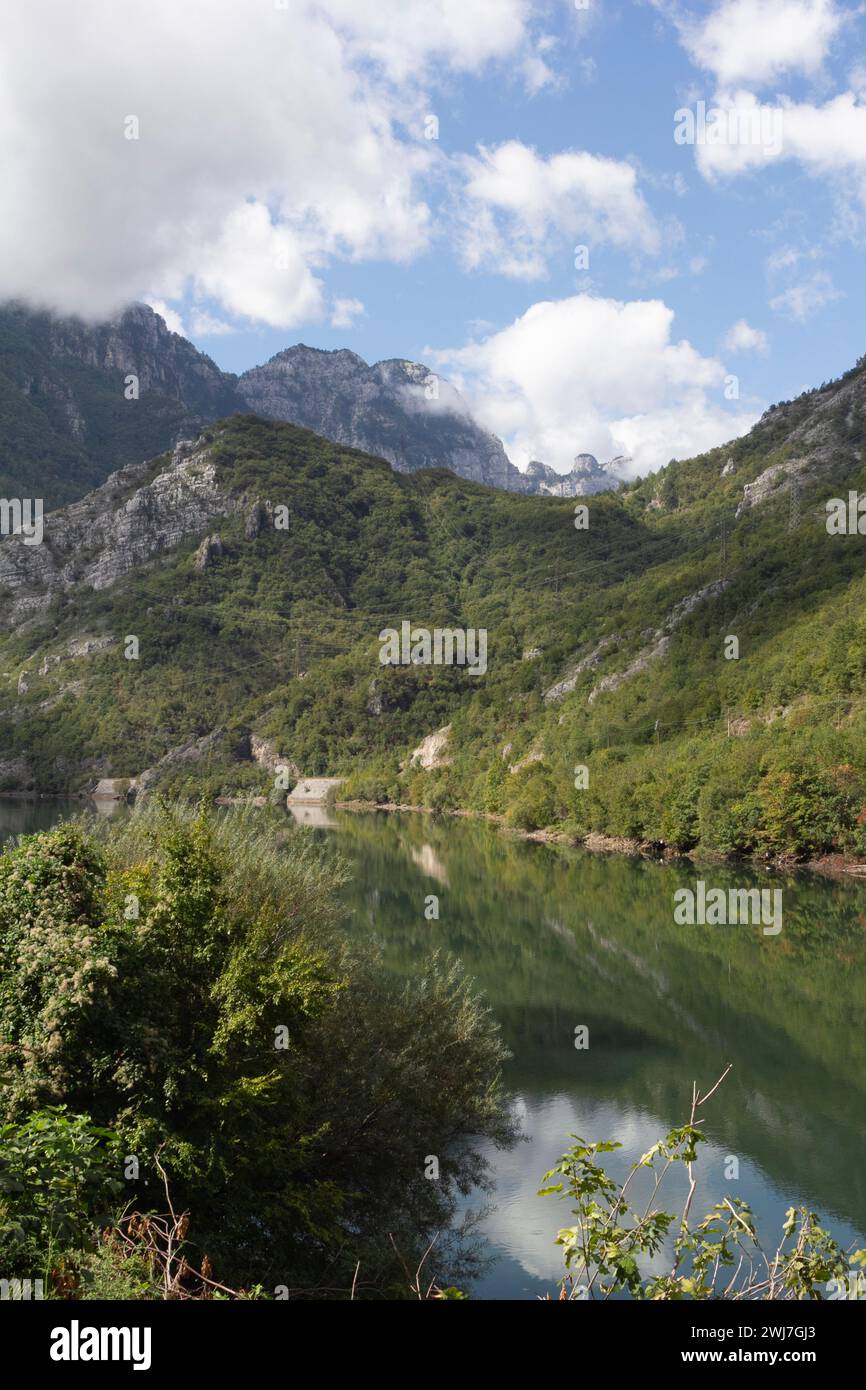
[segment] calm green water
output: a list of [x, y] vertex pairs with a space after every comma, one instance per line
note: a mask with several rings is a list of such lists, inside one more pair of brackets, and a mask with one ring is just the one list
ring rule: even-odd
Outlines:
[[[337, 815], [321, 833], [334, 834], [354, 873], [345, 893], [347, 929], [381, 941], [388, 969], [408, 977], [438, 948], [460, 956], [498, 1019], [513, 1055], [507, 1073], [529, 1139], [506, 1154], [492, 1154], [496, 1180], [495, 1208], [482, 1225], [492, 1263], [472, 1292], [487, 1298], [528, 1298], [552, 1289], [562, 1270], [554, 1233], [568, 1218], [565, 1204], [535, 1195], [542, 1175], [560, 1157], [572, 1132], [590, 1139], [620, 1139], [625, 1149], [609, 1166], [618, 1174], [664, 1132], [687, 1119], [693, 1077], [707, 1090], [730, 1061], [734, 1071], [709, 1105], [703, 1125], [710, 1141], [699, 1153], [697, 1211], [736, 1193], [750, 1202], [765, 1230], [777, 1234], [787, 1206], [807, 1201], [846, 1244], [866, 1234], [866, 1064], [866, 885], [720, 868], [659, 864], [510, 840], [493, 830], [460, 820], [423, 817]], [[763, 936], [759, 927], [674, 926], [672, 893], [700, 876], [715, 887], [782, 887], [785, 923], [779, 937]], [[61, 812], [56, 803], [0, 803], [0, 833], [50, 824]], [[580, 1023], [589, 1026], [590, 1049], [576, 1051], [573, 1032]], [[425, 897], [439, 896], [439, 921], [424, 919]], [[727, 1156], [739, 1159], [739, 1180], [724, 1176]], [[681, 1205], [684, 1192], [677, 1184], [671, 1201]]]

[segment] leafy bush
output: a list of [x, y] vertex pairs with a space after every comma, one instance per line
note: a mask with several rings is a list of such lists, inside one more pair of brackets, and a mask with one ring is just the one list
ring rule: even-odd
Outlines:
[[63, 1107], [33, 1113], [25, 1122], [0, 1125], [0, 1265], [6, 1277], [45, 1277], [52, 1262], [60, 1260], [64, 1251], [94, 1249], [96, 1230], [112, 1218], [123, 1188], [120, 1178], [120, 1151], [118, 1137], [111, 1131], [94, 1126], [86, 1116], [68, 1115]]
[[536, 772], [528, 776], [517, 774], [516, 777], [521, 779], [516, 796], [510, 801], [506, 815], [506, 823], [513, 827], [531, 832], [549, 826], [556, 818], [556, 803], [552, 786], [547, 776]]
[[[449, 1219], [457, 1193], [486, 1175], [476, 1136], [508, 1144], [514, 1133], [499, 1076], [504, 1050], [490, 1014], [480, 1007], [458, 969], [433, 961], [420, 979], [402, 989], [391, 983], [372, 954], [348, 950], [335, 931], [339, 913], [333, 891], [345, 872], [330, 851], [301, 830], [276, 849], [274, 823], [241, 815], [218, 816], [162, 806], [110, 827], [69, 824], [23, 839], [0, 859], [0, 1030], [6, 1062], [0, 1084], [0, 1111], [9, 1125], [27, 1125], [36, 1110], [57, 1104], [119, 1134], [124, 1153], [139, 1158], [140, 1177], [125, 1183], [125, 1196], [141, 1210], [164, 1208], [157, 1154], [169, 1177], [175, 1205], [190, 1210], [200, 1244], [231, 1285], [347, 1286], [361, 1258], [367, 1287], [403, 1287], [388, 1233], [406, 1255]], [[424, 1179], [427, 1154], [439, 1156], [440, 1182]]]
[[[827, 1289], [858, 1274], [866, 1264], [866, 1249], [847, 1254], [806, 1207], [788, 1209], [780, 1238], [768, 1251], [763, 1248], [749, 1205], [737, 1197], [723, 1200], [697, 1221], [691, 1215], [696, 1186], [695, 1165], [705, 1136], [695, 1124], [697, 1113], [728, 1073], [704, 1096], [694, 1088], [690, 1119], [657, 1142], [632, 1166], [624, 1183], [614, 1181], [600, 1162], [600, 1157], [621, 1147], [620, 1143], [575, 1141], [555, 1168], [546, 1173], [540, 1195], [554, 1195], [573, 1202], [577, 1223], [559, 1230], [556, 1242], [562, 1247], [566, 1269], [560, 1297], [571, 1299], [606, 1299], [616, 1295], [655, 1301], [723, 1298], [737, 1301], [823, 1299]], [[661, 1185], [678, 1164], [687, 1170], [686, 1197], [680, 1217], [657, 1204]], [[670, 1272], [645, 1275], [646, 1264], [657, 1263], [669, 1247]], [[646, 1174], [644, 1194], [639, 1181]]]

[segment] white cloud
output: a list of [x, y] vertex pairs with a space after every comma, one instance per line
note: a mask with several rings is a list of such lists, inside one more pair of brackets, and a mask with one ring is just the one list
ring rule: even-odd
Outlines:
[[[741, 91], [718, 100], [718, 109], [730, 113], [727, 124], [732, 132], [738, 127], [746, 130], [746, 118], [762, 110], [767, 121], [763, 139], [696, 144], [696, 157], [699, 169], [708, 178], [731, 176], [786, 159], [793, 159], [802, 163], [808, 172], [816, 176], [842, 176], [855, 179], [860, 197], [866, 200], [866, 101], [862, 102], [851, 92], [842, 93], [821, 105], [783, 100], [776, 106], [760, 108], [753, 94]], [[776, 113], [778, 129], [770, 119], [771, 113]]]
[[767, 260], [767, 268], [770, 273], [775, 274], [792, 268], [805, 258], [814, 259], [818, 254], [816, 247], [807, 252], [785, 245], [770, 253]]
[[850, 71], [848, 79], [849, 88], [859, 95], [866, 95], [866, 65], [857, 62]]
[[[379, 63], [390, 77], [400, 82], [422, 73], [432, 64], [441, 63], [456, 71], [477, 72], [488, 62], [516, 55], [527, 56], [535, 49], [529, 42], [528, 25], [532, 7], [530, 0], [378, 0], [374, 3], [359, 4], [357, 0], [318, 0], [317, 8], [331, 20], [336, 31], [350, 43], [353, 57]], [[298, 0], [288, 0], [287, 8], [295, 10]]]
[[659, 300], [623, 302], [581, 295], [562, 300], [538, 302], [505, 329], [462, 347], [431, 354], [451, 375], [485, 425], [503, 437], [512, 458], [521, 465], [537, 457], [564, 472], [580, 450], [604, 459], [620, 454], [632, 455], [634, 471], [642, 473], [667, 463], [672, 456], [688, 457], [746, 431], [759, 413], [741, 406], [732, 412], [724, 407], [725, 368], [719, 360], [702, 356], [687, 340], [672, 340], [673, 311]]
[[711, 100], [696, 90], [690, 93], [690, 102], [705, 101], [708, 128], [711, 120], [717, 129], [694, 142], [697, 167], [707, 180], [735, 177], [785, 160], [798, 162], [811, 176], [826, 179], [835, 187], [837, 234], [857, 236], [862, 218], [852, 207], [852, 200], [866, 206], [866, 68], [854, 63], [849, 74], [849, 88], [822, 102], [797, 101], [783, 94], [762, 103], [753, 90], [779, 81], [784, 75], [818, 76], [834, 40], [856, 12], [842, 9], [831, 0], [722, 0], [706, 18], [681, 17], [676, 20], [681, 39], [695, 62], [714, 74], [717, 90]]
[[773, 310], [799, 322], [805, 322], [829, 303], [843, 297], [842, 293], [834, 286], [830, 275], [823, 271], [818, 271], [801, 283], [791, 286], [771, 299], [770, 306]]
[[365, 307], [362, 301], [355, 298], [336, 298], [333, 304], [330, 319], [331, 326], [335, 328], [350, 328], [357, 317], [365, 312]]
[[[57, 5], [51, 0], [32, 0], [6, 13], [0, 62], [0, 153], [6, 214], [0, 222], [0, 297], [15, 296], [100, 318], [134, 297], [176, 302], [192, 284], [218, 301], [203, 306], [285, 327], [325, 311], [319, 282], [332, 258], [408, 260], [428, 246], [432, 228], [422, 182], [440, 158], [412, 124], [440, 70], [476, 72], [492, 61], [524, 62], [532, 51], [527, 0], [379, 0], [376, 6], [358, 6], [354, 0], [295, 0], [280, 10], [269, 0], [243, 7], [235, 0], [149, 0], [148, 5]], [[124, 138], [128, 116], [138, 117], [139, 139]], [[272, 253], [281, 246], [289, 260], [286, 271], [274, 266]]]
[[460, 156], [457, 162], [465, 180], [458, 237], [465, 267], [493, 269], [511, 277], [531, 279], [544, 275], [550, 254], [562, 253], [568, 239], [585, 238], [588, 245], [605, 242], [653, 253], [659, 250], [660, 234], [651, 212], [638, 189], [636, 172], [629, 163], [578, 151], [563, 151], [547, 158], [514, 139], [491, 149], [480, 146], [478, 156]]
[[188, 336], [181, 315], [163, 301], [151, 298], [144, 301], [158, 314], [163, 318], [169, 330], [181, 336]]
[[251, 318], [274, 327], [282, 327], [320, 317], [323, 306], [321, 284], [310, 272], [300, 238], [290, 229], [273, 223], [267, 208], [259, 203], [248, 203], [234, 210], [226, 219], [217, 237], [204, 249], [193, 277], [196, 286], [204, 297], [218, 301], [231, 313]]
[[191, 335], [194, 339], [228, 335], [236, 331], [235, 326], [217, 318], [200, 309], [196, 309], [193, 313], [191, 323]]
[[690, 17], [677, 21], [681, 39], [693, 61], [699, 66], [712, 72], [723, 89], [741, 83], [760, 86], [777, 81], [783, 74], [796, 73], [814, 75], [820, 68], [843, 21], [843, 16], [831, 0], [721, 0], [708, 16], [698, 19]]
[[735, 352], [746, 352], [753, 351], [764, 354], [768, 351], [768, 341], [766, 333], [762, 330], [752, 327], [745, 319], [740, 319], [729, 328], [722, 341], [722, 346], [726, 351]]

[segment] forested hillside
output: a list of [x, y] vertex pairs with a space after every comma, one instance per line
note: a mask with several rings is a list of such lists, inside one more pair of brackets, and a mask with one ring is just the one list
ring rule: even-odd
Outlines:
[[[197, 431], [203, 423], [243, 407], [233, 390], [233, 382], [188, 341], [168, 330], [162, 318], [144, 305], [132, 305], [114, 322], [92, 326], [13, 303], [0, 305], [0, 495], [42, 498], [46, 511], [76, 499], [102, 482], [111, 471], [162, 451], [182, 435]], [[137, 396], [132, 399], [129, 375], [135, 376]]]
[[[384, 463], [289, 425], [236, 416], [202, 436], [194, 448], [127, 470], [84, 501], [47, 519], [45, 544], [28, 548], [16, 537], [0, 544], [0, 575], [9, 627], [2, 639], [2, 776], [5, 789], [80, 790], [102, 776], [134, 777], [174, 752], [148, 782], [175, 790], [269, 793], [277, 757], [309, 774], [348, 775], [347, 796], [495, 812], [521, 828], [565, 827], [728, 853], [866, 853], [866, 662], [862, 536], [827, 533], [826, 501], [866, 486], [861, 453], [866, 435], [864, 366], [839, 381], [768, 412], [749, 436], [611, 494], [577, 501], [506, 494], [436, 470], [401, 476]], [[487, 673], [442, 665], [381, 666], [379, 632], [405, 620], [422, 627], [487, 629]], [[442, 729], [436, 753], [411, 757], [422, 740]], [[139, 658], [125, 657], [129, 634], [138, 637]], [[270, 752], [251, 757], [261, 739]]]

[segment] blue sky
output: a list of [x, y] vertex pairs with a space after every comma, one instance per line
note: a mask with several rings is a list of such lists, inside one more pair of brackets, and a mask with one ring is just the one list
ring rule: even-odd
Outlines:
[[[501, 435], [518, 465], [538, 456], [564, 470], [578, 451], [631, 455], [635, 473], [708, 447], [746, 429], [767, 405], [843, 372], [864, 352], [862, 268], [866, 222], [866, 17], [859, 6], [828, 0], [720, 0], [712, 5], [552, 0], [383, 0], [366, 12], [351, 0], [193, 0], [181, 9], [163, 0], [118, 18], [102, 0], [83, 0], [74, 24], [35, 0], [2, 41], [8, 192], [20, 215], [0, 235], [0, 290], [98, 318], [132, 298], [145, 298], [227, 370], [243, 371], [297, 340], [324, 348], [348, 346], [371, 362], [392, 355], [422, 360], [457, 383], [483, 423]], [[695, 111], [708, 108], [716, 144], [675, 142], [676, 112]], [[73, 74], [66, 59], [73, 37], [82, 62]], [[589, 267], [575, 267], [576, 246], [585, 246]]]

